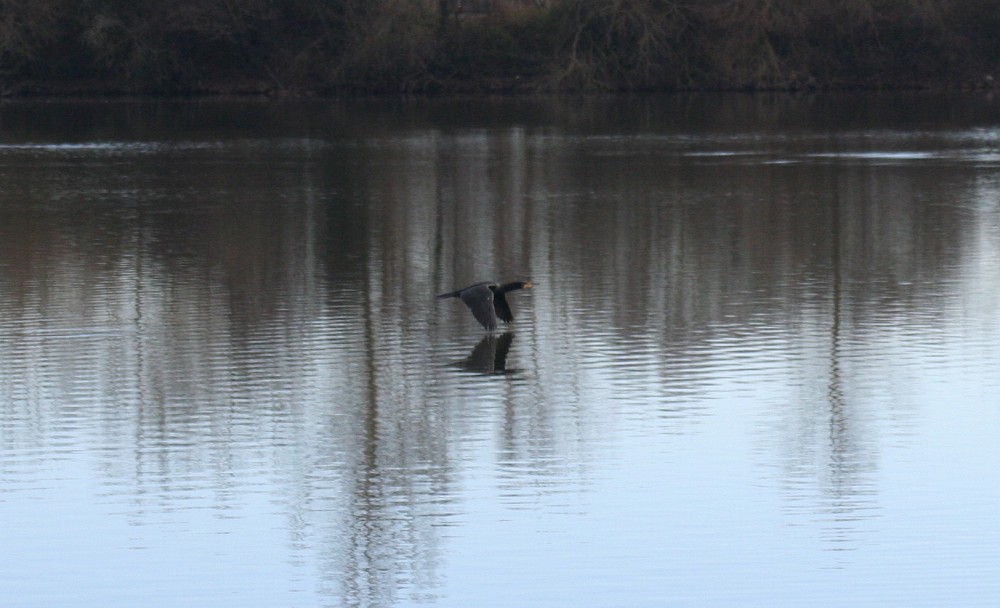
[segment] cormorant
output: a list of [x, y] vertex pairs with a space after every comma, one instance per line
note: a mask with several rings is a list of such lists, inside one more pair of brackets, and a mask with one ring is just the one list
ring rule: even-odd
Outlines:
[[500, 285], [496, 283], [482, 282], [474, 284], [459, 290], [438, 295], [437, 298], [441, 299], [454, 297], [461, 298], [470, 309], [477, 320], [488, 330], [493, 331], [497, 326], [497, 317], [509, 324], [514, 319], [505, 294], [511, 291], [522, 289], [529, 289], [533, 285], [529, 282], [517, 281]]

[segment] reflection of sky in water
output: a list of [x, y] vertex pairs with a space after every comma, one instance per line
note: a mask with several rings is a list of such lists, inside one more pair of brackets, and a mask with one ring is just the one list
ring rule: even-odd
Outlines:
[[[984, 604], [997, 595], [996, 450], [1000, 323], [996, 301], [1000, 235], [989, 139], [977, 127], [938, 132], [847, 131], [835, 138], [781, 130], [748, 134], [576, 134], [569, 129], [427, 127], [342, 140], [321, 132], [319, 118], [301, 133], [258, 139], [214, 134], [208, 144], [185, 132], [178, 143], [0, 145], [4, 189], [0, 191], [0, 408], [0, 515], [6, 523], [0, 599], [20, 605], [176, 605], [180, 602], [253, 605], [619, 605], [731, 605]], [[469, 365], [483, 336], [463, 306], [444, 306], [431, 295], [478, 279], [531, 276], [537, 287], [511, 299], [517, 319], [504, 373]]]

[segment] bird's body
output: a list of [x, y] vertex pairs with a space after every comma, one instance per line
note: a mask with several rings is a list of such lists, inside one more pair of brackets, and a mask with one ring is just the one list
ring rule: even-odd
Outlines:
[[513, 321], [513, 315], [506, 298], [506, 293], [521, 289], [528, 289], [533, 286], [530, 282], [519, 281], [503, 284], [488, 282], [480, 282], [458, 290], [437, 295], [438, 299], [451, 298], [460, 298], [469, 308], [475, 317], [488, 331], [496, 330], [498, 318], [506, 323]]

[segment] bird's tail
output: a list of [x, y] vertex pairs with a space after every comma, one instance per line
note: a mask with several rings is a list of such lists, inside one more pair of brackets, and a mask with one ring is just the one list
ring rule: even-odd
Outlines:
[[460, 297], [461, 290], [440, 294], [435, 297], [441, 299], [456, 297]]

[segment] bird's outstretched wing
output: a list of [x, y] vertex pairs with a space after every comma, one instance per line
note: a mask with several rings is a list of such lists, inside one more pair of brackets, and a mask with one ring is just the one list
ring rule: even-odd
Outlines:
[[476, 319], [488, 330], [495, 330], [497, 326], [497, 317], [494, 308], [494, 294], [487, 283], [476, 284], [461, 291], [460, 297], [470, 309]]
[[509, 323], [513, 321], [513, 317], [511, 309], [507, 301], [504, 293], [499, 291], [494, 294], [493, 301], [493, 306], [496, 316], [498, 317], [506, 323]]

